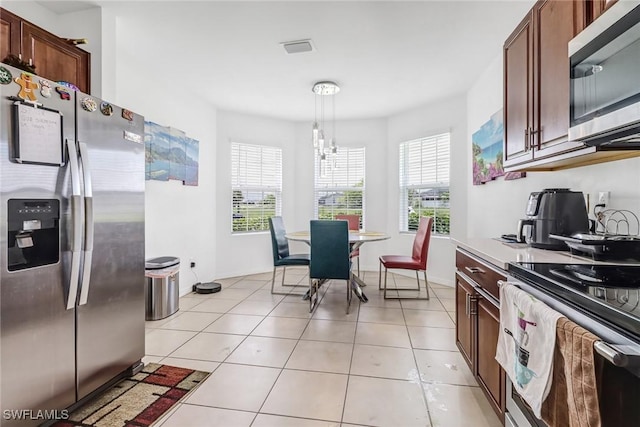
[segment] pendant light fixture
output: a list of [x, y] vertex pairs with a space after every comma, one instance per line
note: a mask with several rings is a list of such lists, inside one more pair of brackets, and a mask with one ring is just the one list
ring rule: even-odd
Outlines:
[[[334, 82], [328, 81], [322, 81], [314, 84], [312, 90], [316, 96], [314, 101], [315, 111], [314, 121], [312, 125], [312, 140], [316, 155], [319, 159], [321, 163], [321, 169], [326, 171], [326, 166], [324, 162], [329, 159], [331, 160], [330, 164], [334, 167], [337, 150], [335, 131], [335, 95], [340, 91], [340, 87]], [[332, 111], [332, 134], [328, 146], [326, 143], [326, 135], [328, 131], [325, 126], [325, 98], [330, 95], [332, 99], [331, 107]], [[318, 100], [320, 104], [320, 114], [318, 117]]]

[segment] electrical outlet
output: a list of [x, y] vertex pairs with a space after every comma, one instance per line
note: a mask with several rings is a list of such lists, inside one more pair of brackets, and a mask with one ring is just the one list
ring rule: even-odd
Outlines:
[[610, 192], [608, 191], [604, 192], [599, 192], [598, 195], [598, 202], [596, 203], [606, 206], [610, 203], [609, 202]]

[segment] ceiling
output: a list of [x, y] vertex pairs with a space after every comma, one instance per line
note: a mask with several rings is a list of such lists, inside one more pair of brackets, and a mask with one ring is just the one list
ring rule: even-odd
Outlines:
[[[66, 13], [98, 5], [115, 10], [122, 33], [117, 46], [141, 64], [156, 64], [167, 71], [167, 84], [178, 84], [222, 109], [298, 121], [310, 120], [314, 113], [314, 96], [310, 89], [315, 81], [333, 80], [341, 86], [341, 92], [335, 98], [337, 120], [385, 117], [467, 91], [491, 62], [500, 54], [503, 42], [530, 8], [534, 0], [500, 1], [455, 1], [321, 1], [248, 2], [244, 1], [127, 1], [42, 1], [38, 3], [57, 13]], [[280, 42], [311, 38], [318, 51], [287, 56]]]

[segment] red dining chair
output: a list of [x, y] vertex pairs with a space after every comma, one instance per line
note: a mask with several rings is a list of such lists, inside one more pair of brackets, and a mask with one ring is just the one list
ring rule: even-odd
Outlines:
[[[379, 284], [379, 290], [384, 290], [384, 299], [400, 299], [404, 298], [419, 299], [429, 299], [429, 291], [426, 270], [429, 244], [433, 221], [432, 217], [420, 217], [419, 226], [414, 239], [412, 254], [411, 256], [385, 255], [380, 257]], [[416, 277], [418, 285], [417, 288], [394, 288], [394, 290], [401, 291], [405, 291], [409, 290], [418, 292], [417, 297], [402, 297], [398, 291], [398, 297], [387, 297], [387, 269], [399, 269], [414, 270], [416, 273]], [[418, 272], [423, 270], [426, 290], [426, 297], [420, 297], [420, 281]], [[385, 268], [384, 279], [384, 287], [382, 287], [381, 278], [383, 264]]]
[[[339, 214], [335, 216], [335, 220], [346, 220], [348, 223], [348, 231], [360, 231], [360, 215], [352, 214]], [[359, 262], [359, 249], [355, 249], [357, 250], [350, 252], [350, 259], [357, 258], [357, 268], [358, 276], [360, 275]]]

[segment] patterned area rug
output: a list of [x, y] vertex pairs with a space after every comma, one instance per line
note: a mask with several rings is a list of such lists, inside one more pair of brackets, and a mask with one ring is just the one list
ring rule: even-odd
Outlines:
[[148, 363], [141, 372], [130, 378], [123, 380], [111, 388], [71, 413], [68, 420], [55, 423], [54, 427], [94, 427], [145, 427], [150, 425], [205, 379], [210, 373], [165, 365]]

